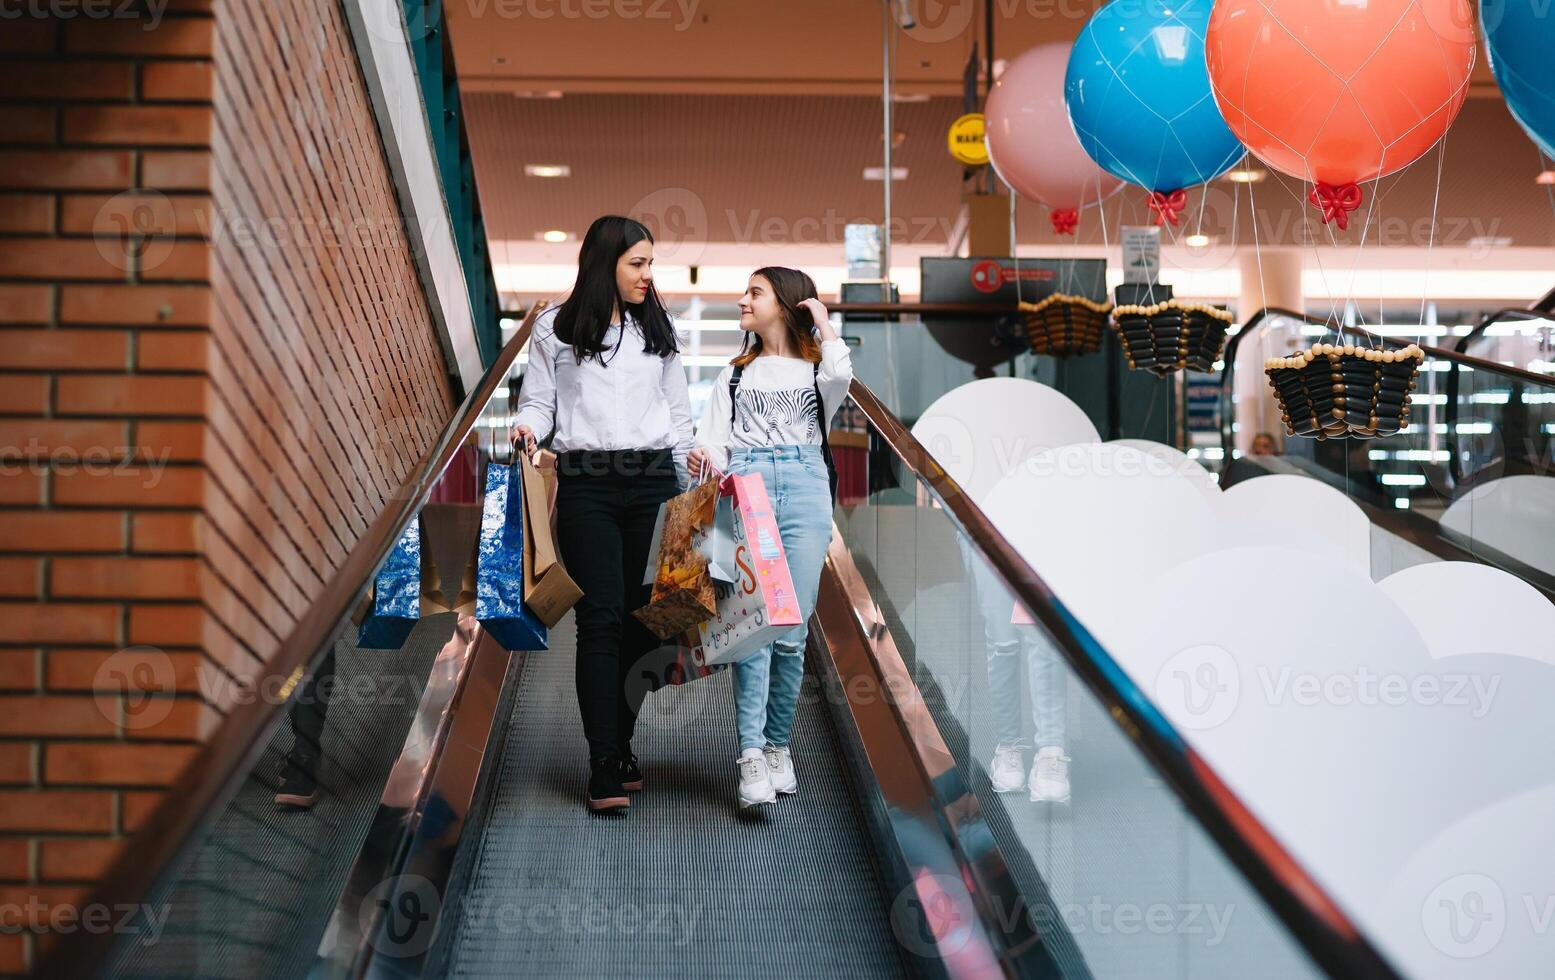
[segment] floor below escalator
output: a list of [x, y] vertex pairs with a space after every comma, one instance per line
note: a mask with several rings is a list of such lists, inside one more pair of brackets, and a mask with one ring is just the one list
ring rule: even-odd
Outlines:
[[448, 974], [455, 976], [816, 976], [895, 977], [907, 974], [902, 951], [888, 923], [892, 899], [883, 889], [834, 729], [815, 677], [807, 677], [791, 741], [800, 793], [742, 814], [735, 803], [737, 743], [730, 672], [652, 693], [645, 703], [633, 747], [645, 772], [645, 788], [622, 815], [594, 815], [582, 806], [588, 758], [574, 693], [573, 622], [570, 616], [552, 631], [551, 650], [526, 657], [468, 885], [463, 896]]

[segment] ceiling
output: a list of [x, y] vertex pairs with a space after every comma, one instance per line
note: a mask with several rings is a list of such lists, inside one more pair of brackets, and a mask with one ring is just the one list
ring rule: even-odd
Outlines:
[[[632, 213], [655, 229], [660, 264], [689, 264], [708, 243], [763, 249], [799, 245], [834, 245], [839, 265], [843, 224], [881, 221], [884, 185], [863, 172], [882, 163], [880, 80], [883, 5], [870, 0], [463, 0], [447, 5], [486, 223], [495, 254], [519, 263], [558, 253], [536, 240], [547, 229], [579, 236], [600, 213]], [[1442, 149], [1368, 192], [1374, 203], [1357, 214], [1350, 232], [1330, 239], [1297, 183], [1272, 174], [1251, 189], [1223, 182], [1193, 192], [1178, 237], [1201, 231], [1221, 251], [1260, 246], [1360, 243], [1403, 249], [1546, 248], [1555, 246], [1555, 188], [1534, 183], [1545, 163], [1507, 111], [1481, 65], [1477, 87]], [[909, 172], [893, 184], [894, 241], [907, 251], [945, 252], [963, 214], [964, 171], [946, 152], [946, 128], [962, 110], [961, 78], [979, 19], [968, 4], [912, 0], [919, 26], [898, 36], [896, 93], [913, 100], [893, 103], [894, 165]], [[1072, 40], [1097, 0], [993, 0], [996, 54], [1003, 56], [1042, 42]], [[1020, 243], [1103, 243], [1103, 222], [1087, 211], [1078, 238], [1055, 238], [1043, 208], [1018, 202]], [[1130, 187], [1106, 203], [1105, 235], [1114, 241], [1120, 225], [1148, 222], [1142, 191]], [[525, 164], [566, 164], [572, 175], [559, 179], [525, 176]]]

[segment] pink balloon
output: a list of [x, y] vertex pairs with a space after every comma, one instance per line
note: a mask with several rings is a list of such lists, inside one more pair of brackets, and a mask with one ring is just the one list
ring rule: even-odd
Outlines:
[[1118, 191], [1125, 183], [1102, 169], [1085, 153], [1073, 131], [1064, 97], [1065, 77], [1071, 50], [1070, 44], [1056, 43], [1035, 46], [1009, 62], [987, 98], [985, 109], [985, 138], [990, 161], [1001, 179], [1021, 195], [1044, 203], [1057, 212], [1086, 207]]

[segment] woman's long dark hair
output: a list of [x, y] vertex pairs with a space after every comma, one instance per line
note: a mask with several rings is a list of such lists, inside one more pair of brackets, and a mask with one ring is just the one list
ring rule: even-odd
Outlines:
[[616, 280], [617, 263], [623, 254], [641, 241], [653, 242], [652, 233], [639, 221], [616, 215], [606, 215], [594, 220], [580, 246], [577, 278], [569, 297], [560, 305], [554, 324], [556, 337], [571, 347], [575, 357], [580, 363], [591, 356], [605, 362], [604, 336], [617, 306], [637, 322], [644, 338], [644, 353], [664, 357], [678, 351], [678, 344], [669, 315], [655, 285], [651, 283], [643, 302], [632, 304], [620, 298]]
[[[784, 267], [764, 267], [752, 273], [752, 278], [759, 276], [765, 278], [771, 287], [790, 340], [800, 357], [812, 363], [819, 363], [821, 359], [821, 348], [812, 331], [815, 317], [807, 310], [798, 305], [805, 300], [818, 298], [817, 289], [811, 277], [801, 271]], [[747, 332], [741, 350], [731, 363], [743, 367], [762, 354], [761, 337], [753, 332]]]

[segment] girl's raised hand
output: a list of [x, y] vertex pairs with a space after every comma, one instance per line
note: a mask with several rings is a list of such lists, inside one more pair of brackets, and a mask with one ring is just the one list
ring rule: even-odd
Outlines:
[[809, 311], [814, 319], [815, 327], [823, 332], [829, 324], [829, 313], [826, 307], [819, 299], [809, 298], [800, 302], [799, 307]]

